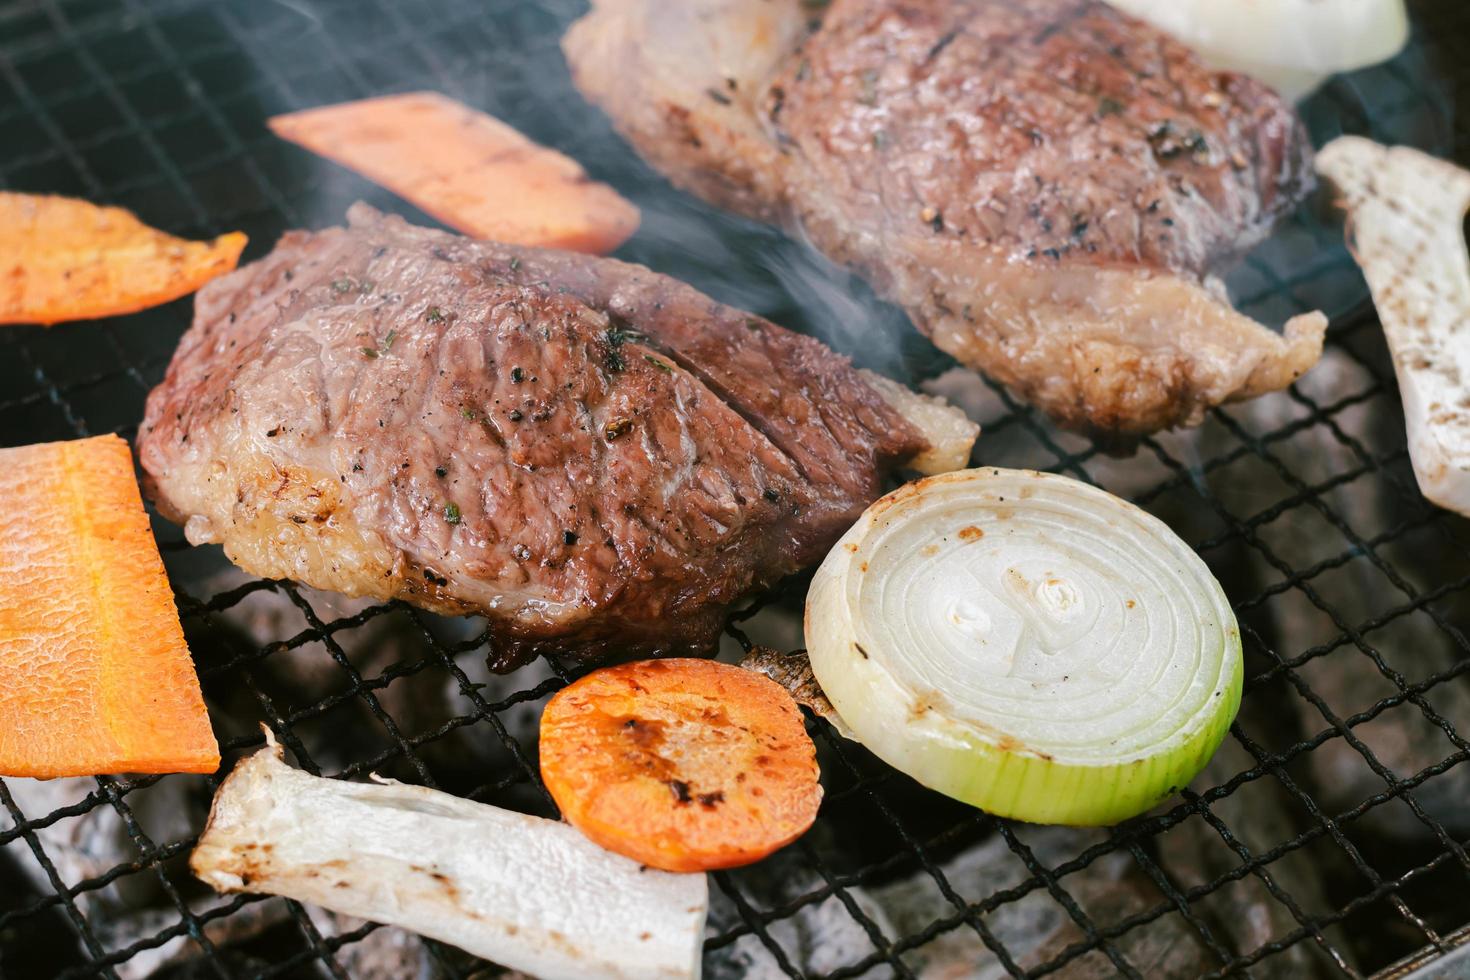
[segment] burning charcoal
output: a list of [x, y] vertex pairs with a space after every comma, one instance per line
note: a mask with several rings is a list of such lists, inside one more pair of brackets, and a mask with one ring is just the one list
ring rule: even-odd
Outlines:
[[[432, 980], [443, 975], [426, 948], [424, 938], [409, 931], [390, 926], [380, 926], [359, 940], [340, 947], [334, 956], [347, 974], [355, 980]], [[307, 910], [313, 924], [324, 938], [352, 932], [366, 925], [365, 921], [308, 905]], [[450, 952], [446, 946], [446, 955], [461, 955], [456, 951]]]
[[[1259, 878], [1248, 874], [1239, 881], [1221, 886], [1189, 905], [1193, 914], [1204, 922], [1222, 947], [1233, 953], [1247, 953], [1296, 929], [1299, 924]], [[1293, 817], [1301, 812], [1282, 787], [1268, 776], [1246, 785], [1209, 806], [1209, 815], [1228, 831], [1250, 855], [1257, 855], [1296, 836], [1305, 828]], [[1244, 859], [1224, 841], [1215, 825], [1195, 814], [1158, 837], [1157, 860], [1160, 869], [1181, 893], [1238, 871]], [[1314, 909], [1323, 907], [1320, 868], [1298, 850], [1270, 863], [1266, 870], [1276, 886], [1300, 904]], [[1254, 968], [1253, 975], [1289, 978], [1337, 975], [1327, 965], [1319, 948], [1311, 944], [1298, 944]], [[1255, 761], [1234, 738], [1228, 737], [1195, 784], [1201, 788], [1216, 786], [1255, 766]], [[1244, 724], [1267, 719], [1276, 708], [1246, 702]], [[1170, 973], [1144, 971], [1146, 975], [1177, 975]]]
[[[798, 969], [819, 975], [860, 960], [874, 949], [867, 933], [835, 895], [766, 927]], [[1037, 967], [1083, 937], [1068, 914], [1041, 886], [983, 916], [987, 926], [1023, 970]], [[847, 891], [850, 900], [889, 938], [915, 934], [956, 911], [925, 871]], [[1157, 905], [1163, 898], [1125, 853], [1101, 857], [1084, 872], [1066, 877], [1064, 886], [1081, 907], [1106, 916], [1100, 926]], [[1214, 965], [1178, 916], [1166, 916], [1130, 933], [1117, 943], [1119, 952], [1147, 976], [1196, 976]], [[903, 958], [922, 977], [1004, 977], [1006, 971], [978, 934], [967, 924], [947, 930]], [[1002, 836], [993, 834], [941, 863], [951, 885], [970, 898], [1019, 885], [1031, 877]], [[785, 852], [741, 877], [742, 890], [755, 893], [759, 905], [777, 905], [823, 886], [823, 880]], [[710, 978], [784, 976], [760, 937], [746, 935], [716, 954], [707, 971]], [[1099, 831], [1064, 828], [1029, 828], [1019, 834], [1040, 862], [1049, 867], [1070, 859], [1101, 838]], [[1116, 970], [1099, 953], [1070, 961], [1057, 975], [1066, 977], [1116, 975]], [[728, 902], [712, 904], [711, 925], [718, 932], [740, 923]], [[1094, 959], [1106, 969], [1096, 974]]]
[[[407, 739], [437, 729], [450, 719], [473, 711], [443, 659], [457, 662], [472, 682], [485, 676], [483, 648], [458, 656], [436, 652], [429, 635], [442, 651], [470, 644], [483, 629], [483, 621], [422, 616], [403, 609], [371, 616], [359, 625], [353, 621], [378, 604], [291, 585], [251, 591], [236, 603], [206, 616], [184, 616], [185, 633], [204, 673], [205, 695], [217, 724], [224, 723], [227, 736], [254, 738], [260, 722], [269, 720], [261, 694], [277, 709], [327, 702], [325, 707], [292, 726], [316, 764], [329, 773], [394, 752], [377, 766], [385, 775], [415, 777], [379, 712]], [[483, 741], [461, 726], [416, 747], [413, 753], [428, 766], [446, 773], [482, 774], [493, 764]], [[255, 580], [232, 567], [204, 581], [199, 593], [212, 596]], [[210, 667], [247, 658], [259, 696], [243, 684], [239, 667], [212, 674]], [[427, 662], [427, 666], [382, 684], [379, 680], [390, 667]], [[364, 680], [366, 692], [343, 699], [341, 694], [353, 685], [352, 671]], [[517, 675], [513, 683], [524, 683], [524, 675]]]
[[[202, 951], [189, 935], [174, 936], [158, 947], [140, 951], [117, 967], [118, 976], [124, 980], [156, 978], [197, 970], [200, 977], [212, 975], [202, 964]], [[212, 919], [202, 924], [205, 936], [216, 949], [228, 950], [238, 944], [247, 942], [288, 921], [288, 911], [282, 902], [248, 904], [225, 918]], [[136, 914], [127, 914], [113, 920], [107, 930], [113, 936], [103, 945], [119, 948], [158, 934], [177, 925], [181, 918], [175, 910], [150, 909]], [[191, 903], [191, 911], [199, 915], [214, 902]]]
[[[1400, 525], [1428, 522], [1434, 511], [1419, 499], [1408, 467], [1401, 465], [1376, 477], [1355, 479], [1322, 495], [1328, 513], [1320, 517], [1307, 505], [1282, 518], [1283, 530], [1266, 541], [1283, 564], [1300, 571], [1326, 559], [1339, 564], [1272, 598], [1269, 618], [1283, 658], [1314, 652], [1293, 674], [1339, 719], [1374, 710], [1375, 716], [1351, 729], [1360, 749], [1338, 734], [1307, 754], [1297, 768], [1309, 774], [1308, 788], [1329, 815], [1342, 812], [1387, 789], [1388, 783], [1365, 758], [1365, 751], [1402, 780], [1446, 760], [1458, 747], [1442, 729], [1445, 722], [1460, 734], [1470, 729], [1470, 690], [1460, 678], [1433, 685], [1413, 703], [1402, 690], [1456, 664], [1466, 652], [1441, 604], [1413, 600], [1404, 586], [1420, 596], [1464, 573], [1464, 552], [1451, 536], [1455, 530], [1431, 525], [1407, 532]], [[1340, 411], [1331, 419], [1343, 437], [1318, 424], [1292, 441], [1290, 465], [1317, 478], [1363, 470], [1363, 455], [1345, 440], [1354, 440], [1364, 453], [1380, 454], [1401, 442], [1402, 419], [1383, 398]], [[1458, 840], [1470, 834], [1470, 815], [1463, 802], [1470, 794], [1470, 767], [1459, 766], [1437, 775], [1412, 793], [1430, 818]], [[1438, 848], [1436, 831], [1404, 805], [1379, 805], [1362, 817], [1355, 832], [1391, 848]], [[1364, 371], [1336, 351], [1300, 385], [1321, 405], [1365, 388]], [[1293, 695], [1300, 739], [1337, 728], [1306, 695]], [[1267, 415], [1271, 401], [1251, 405], [1254, 427], [1280, 426], [1284, 419]], [[1343, 631], [1378, 619], [1384, 621], [1356, 639]], [[1393, 542], [1375, 545], [1370, 540], [1392, 530]], [[1281, 577], [1279, 572], [1262, 570], [1262, 581]], [[1385, 699], [1399, 702], [1396, 707], [1374, 708]]]
[[[102, 888], [80, 891], [74, 900], [103, 947], [110, 950], [123, 948], [178, 924], [180, 916], [151, 868], [118, 877]], [[99, 877], [120, 866], [136, 862], [140, 856], [120, 812], [105, 801], [78, 816], [62, 819], [34, 831], [62, 880], [70, 885]], [[122, 800], [156, 845], [190, 836], [208, 813], [209, 789], [192, 780], [170, 777], [127, 794]], [[90, 794], [102, 795], [98, 780], [78, 777], [52, 780], [8, 779], [4, 782], [20, 812], [33, 819], [85, 801]], [[227, 943], [252, 936], [284, 918], [284, 907], [250, 904], [225, 919], [212, 920], [204, 927], [212, 942]], [[186, 936], [177, 937], [157, 947], [141, 951], [115, 967], [122, 980], [152, 976], [158, 969], [199, 956], [199, 946]], [[163, 864], [176, 888], [181, 882], [191, 908], [196, 914], [216, 904], [188, 879], [181, 855]], [[42, 895], [53, 887], [28, 847], [4, 849]], [[8, 814], [0, 810], [0, 833], [14, 826]]]
[[[831, 897], [767, 927], [797, 968], [806, 973], [825, 973], [858, 958], [871, 947], [866, 934], [837, 897]], [[788, 848], [736, 876], [737, 887], [746, 895], [757, 894], [761, 903], [779, 904], [818, 889], [824, 882]], [[706, 956], [705, 973], [707, 980], [767, 980], [787, 976], [758, 936], [748, 935]], [[741, 924], [742, 920], [730, 897], [712, 882], [707, 935], [717, 935]], [[864, 913], [878, 922], [886, 934], [894, 934], [883, 911], [862, 889], [854, 888], [847, 891]]]

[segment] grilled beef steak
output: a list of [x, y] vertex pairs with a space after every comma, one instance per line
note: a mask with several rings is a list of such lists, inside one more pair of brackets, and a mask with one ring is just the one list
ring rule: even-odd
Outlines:
[[677, 183], [726, 206], [769, 221], [792, 220], [829, 256], [858, 268], [944, 350], [995, 377], [1068, 426], [1120, 441], [1170, 425], [1198, 423], [1208, 407], [1283, 387], [1318, 360], [1326, 321], [1320, 314], [1297, 317], [1280, 336], [1231, 309], [1217, 275], [1299, 202], [1311, 185], [1311, 147], [1293, 109], [1267, 88], [1243, 76], [1208, 71], [1188, 48], [1098, 0], [832, 0], [823, 13], [804, 0], [598, 0], [563, 41], [578, 85], [646, 156]]
[[[288, 233], [269, 256], [207, 286], [197, 296], [195, 320], [148, 405], [138, 447], [152, 495], [165, 516], [184, 524], [191, 542], [220, 542], [232, 560], [251, 572], [359, 596], [398, 597], [441, 612], [482, 612], [502, 627], [497, 663], [509, 668], [543, 648], [656, 652], [713, 645], [724, 610], [745, 594], [818, 558], [879, 493], [882, 472], [943, 442], [920, 429], [959, 414], [893, 385], [873, 385], [822, 344], [715, 302], [683, 284], [617, 261], [480, 242], [412, 226], [357, 204], [347, 229]], [[975, 429], [961, 419], [950, 465], [962, 465]]]

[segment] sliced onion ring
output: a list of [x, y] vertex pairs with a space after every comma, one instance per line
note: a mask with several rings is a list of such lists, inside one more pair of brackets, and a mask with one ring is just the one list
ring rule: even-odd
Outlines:
[[1004, 817], [1043, 823], [1104, 826], [1139, 814], [1187, 785], [1217, 749], [1238, 709], [1243, 679], [1239, 630], [1223, 591], [1199, 557], [1159, 520], [1115, 496], [1068, 478], [1034, 472], [986, 468], [935, 476], [904, 487], [874, 503], [834, 549], [816, 574], [806, 605], [806, 641], [815, 675], [841, 718], [877, 756], [935, 790]]
[[1107, 0], [1113, 5], [1149, 22], [1195, 49], [1211, 67], [1243, 72], [1276, 88], [1282, 95], [1294, 100], [1310, 95], [1330, 74], [1358, 69], [1394, 58], [1410, 39], [1410, 19], [1404, 0]]

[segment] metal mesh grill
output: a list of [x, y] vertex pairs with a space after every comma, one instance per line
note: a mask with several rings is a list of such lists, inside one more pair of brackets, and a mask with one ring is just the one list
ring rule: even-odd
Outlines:
[[[268, 135], [267, 115], [387, 91], [435, 88], [477, 105], [578, 158], [641, 204], [646, 225], [624, 254], [913, 378], [930, 378], [986, 422], [979, 460], [1067, 473], [1116, 491], [1162, 516], [1207, 558], [1236, 604], [1248, 656], [1245, 705], [1223, 749], [1193, 787], [1163, 809], [1112, 830], [1073, 830], [1012, 825], [926, 792], [813, 719], [827, 793], [817, 827], [791, 848], [753, 868], [714, 875], [706, 968], [710, 976], [1363, 976], [1429, 961], [1470, 935], [1470, 769], [1470, 646], [1463, 631], [1470, 548], [1465, 522], [1425, 505], [1408, 466], [1397, 388], [1363, 288], [1334, 227], [1309, 216], [1284, 234], [1309, 244], [1292, 255], [1258, 252], [1231, 285], [1244, 308], [1271, 320], [1321, 304], [1336, 315], [1325, 362], [1286, 393], [1214, 413], [1201, 430], [1149, 439], [1135, 460], [1115, 461], [982, 383], [944, 372], [947, 362], [860, 287], [776, 234], [713, 211], [666, 188], [573, 92], [555, 45], [579, 3], [459, 0], [0, 0], [0, 187], [71, 194], [123, 205], [171, 232], [198, 237], [243, 228], [259, 256], [284, 228], [333, 224], [358, 197], [428, 222], [391, 196]], [[345, 778], [376, 772], [529, 812], [555, 815], [536, 775], [534, 732], [541, 705], [574, 674], [554, 660], [497, 679], [483, 665], [492, 637], [396, 603], [373, 605], [241, 576], [213, 549], [192, 549], [168, 522], [154, 521], [227, 763], [260, 745], [264, 721], [307, 771]], [[458, 951], [272, 898], [212, 895], [184, 867], [217, 779], [175, 776], [0, 783], [0, 976], [404, 976], [385, 962], [450, 977], [495, 975]], [[116, 431], [129, 437], [191, 313], [188, 300], [119, 321], [0, 332], [0, 440], [13, 445]], [[1442, 0], [1418, 4], [1416, 45], [1391, 65], [1335, 82], [1307, 108], [1318, 137], [1343, 128], [1470, 158], [1470, 128], [1448, 108], [1470, 88], [1470, 69], [1437, 58], [1470, 45], [1470, 5]], [[803, 581], [793, 581], [732, 618], [729, 647], [796, 645]]]

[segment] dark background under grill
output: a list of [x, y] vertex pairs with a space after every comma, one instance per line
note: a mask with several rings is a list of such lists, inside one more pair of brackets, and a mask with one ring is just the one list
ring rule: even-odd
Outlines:
[[[944, 384], [986, 421], [977, 460], [1067, 473], [1119, 492], [1162, 516], [1208, 559], [1235, 603], [1247, 648], [1243, 712], [1215, 763], [1178, 799], [1113, 831], [1067, 831], [1002, 822], [924, 791], [813, 720], [828, 798], [810, 835], [760, 866], [713, 876], [708, 975], [909, 976], [1369, 975], [1429, 961], [1470, 935], [1470, 686], [1466, 620], [1470, 541], [1465, 522], [1425, 505], [1408, 466], [1397, 388], [1365, 291], [1331, 221], [1319, 207], [1299, 219], [1230, 281], [1241, 306], [1270, 321], [1319, 305], [1335, 315], [1325, 363], [1286, 393], [1214, 413], [1200, 431], [1148, 440], [1133, 460], [1112, 460], [984, 384], [946, 374]], [[572, 90], [556, 42], [582, 3], [455, 0], [0, 0], [0, 187], [116, 202], [170, 232], [199, 238], [238, 228], [252, 236], [247, 259], [263, 254], [283, 229], [334, 224], [356, 198], [428, 222], [394, 196], [270, 136], [262, 122], [270, 114], [374, 94], [431, 87], [451, 94], [574, 156], [644, 208], [644, 229], [618, 254], [690, 281], [721, 299], [820, 335], [864, 362], [919, 382], [952, 366], [863, 287], [780, 235], [714, 211], [664, 185]], [[176, 526], [154, 520], [227, 764], [261, 744], [264, 721], [308, 771], [357, 777], [372, 771], [525, 811], [555, 815], [535, 776], [534, 722], [544, 701], [573, 675], [552, 661], [497, 679], [482, 664], [494, 636], [396, 604], [373, 605], [241, 576], [212, 548], [190, 549]], [[0, 978], [126, 974], [167, 946], [166, 976], [340, 976], [369, 969], [357, 951], [385, 931], [368, 924], [333, 930], [281, 898], [212, 896], [183, 866], [217, 778], [173, 776], [36, 783], [0, 779]], [[0, 330], [0, 445], [118, 432], [129, 437], [191, 314], [187, 300], [116, 321]], [[1393, 64], [1335, 81], [1304, 110], [1318, 138], [1358, 131], [1470, 160], [1470, 127], [1453, 107], [1470, 104], [1470, 5], [1458, 0], [1416, 3], [1416, 43]], [[794, 581], [731, 623], [731, 653], [748, 639], [792, 645], [805, 581]], [[428, 942], [423, 968], [447, 976], [496, 976], [497, 969]]]

